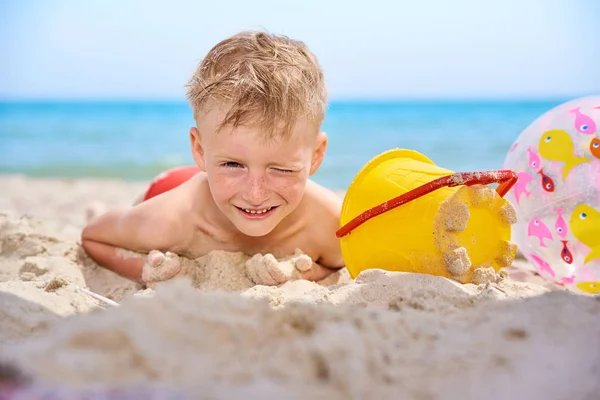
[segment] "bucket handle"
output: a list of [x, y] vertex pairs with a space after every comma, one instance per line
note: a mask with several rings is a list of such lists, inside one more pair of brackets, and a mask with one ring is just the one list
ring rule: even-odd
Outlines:
[[495, 191], [502, 197], [515, 185], [518, 180], [517, 174], [510, 170], [492, 170], [494, 171], [472, 172], [459, 172], [438, 178], [403, 194], [378, 205], [363, 212], [336, 231], [336, 237], [340, 238], [346, 235], [368, 220], [385, 212], [393, 209], [401, 205], [416, 199], [443, 187], [453, 187], [462, 185], [469, 186], [480, 184], [486, 185], [493, 183], [499, 184]]

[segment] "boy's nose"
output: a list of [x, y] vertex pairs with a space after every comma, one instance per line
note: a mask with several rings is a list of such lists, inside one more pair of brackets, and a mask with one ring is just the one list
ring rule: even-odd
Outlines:
[[242, 197], [244, 201], [248, 202], [248, 205], [253, 206], [261, 206], [268, 198], [269, 193], [267, 189], [265, 184], [264, 177], [261, 176], [257, 177], [249, 177], [247, 182], [246, 189], [243, 193]]

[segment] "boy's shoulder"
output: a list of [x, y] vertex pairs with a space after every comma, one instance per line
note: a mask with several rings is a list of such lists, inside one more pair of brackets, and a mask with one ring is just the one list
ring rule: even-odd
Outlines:
[[206, 178], [198, 174], [178, 186], [138, 204], [133, 207], [132, 214], [137, 216], [136, 220], [143, 226], [153, 225], [152, 229], [148, 229], [148, 234], [156, 235], [159, 232], [165, 243], [175, 250], [187, 246], [186, 239], [193, 233], [197, 219], [195, 204], [197, 204], [197, 199], [203, 189], [206, 185]]
[[339, 220], [343, 199], [342, 197], [332, 190], [321, 185], [312, 180], [308, 180], [307, 183], [305, 195], [310, 205], [310, 211], [324, 216], [329, 215], [338, 219]]
[[[140, 204], [148, 203], [153, 208], [166, 206], [170, 211], [183, 211], [191, 205], [190, 201], [200, 196], [203, 192], [208, 190], [206, 175], [204, 172], [199, 172], [191, 178], [175, 187], [164, 192], [159, 195], [147, 200]], [[170, 213], [173, 215], [178, 215], [175, 213]]]
[[339, 267], [343, 266], [343, 262], [339, 240], [336, 236], [335, 233], [339, 227], [341, 210], [343, 199], [339, 194], [309, 179], [306, 189], [307, 200], [310, 204], [307, 210], [308, 214], [307, 219], [311, 221], [312, 230], [311, 235], [314, 243], [318, 243], [320, 256], [316, 261], [325, 266], [332, 267]]

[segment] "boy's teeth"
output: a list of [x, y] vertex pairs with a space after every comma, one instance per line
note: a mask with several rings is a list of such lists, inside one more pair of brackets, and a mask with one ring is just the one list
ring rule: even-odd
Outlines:
[[261, 214], [266, 212], [270, 210], [273, 207], [269, 207], [269, 208], [261, 210], [255, 210], [243, 209], [246, 213], [255, 214]]

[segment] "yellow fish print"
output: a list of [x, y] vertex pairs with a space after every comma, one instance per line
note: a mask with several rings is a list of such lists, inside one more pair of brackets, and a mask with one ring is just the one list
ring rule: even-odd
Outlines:
[[539, 154], [544, 158], [551, 161], [555, 161], [564, 162], [562, 177], [565, 180], [570, 171], [579, 164], [592, 161], [591, 159], [584, 157], [578, 157], [574, 155], [574, 144], [568, 132], [556, 129], [547, 131], [542, 135], [539, 141]]
[[600, 282], [596, 282], [592, 281], [593, 282], [580, 282], [576, 284], [576, 287], [580, 290], [587, 293], [593, 294], [600, 293]]
[[584, 264], [596, 259], [600, 258], [600, 212], [593, 208], [585, 204], [579, 204], [572, 212], [569, 223], [571, 231], [576, 238], [583, 244], [590, 248], [591, 252], [585, 257]]

